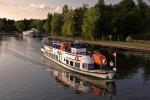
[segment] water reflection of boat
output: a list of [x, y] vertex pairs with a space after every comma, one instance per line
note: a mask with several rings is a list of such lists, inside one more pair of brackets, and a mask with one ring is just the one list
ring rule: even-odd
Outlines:
[[59, 69], [51, 69], [49, 70], [54, 78], [59, 84], [60, 85], [63, 87], [70, 88], [74, 91], [79, 94], [82, 93], [90, 93], [96, 96], [98, 96], [107, 95], [112, 96], [116, 94], [116, 87], [114, 81], [106, 80], [102, 80], [90, 77], [84, 76], [78, 74], [72, 73], [66, 72], [68, 71], [63, 71]]

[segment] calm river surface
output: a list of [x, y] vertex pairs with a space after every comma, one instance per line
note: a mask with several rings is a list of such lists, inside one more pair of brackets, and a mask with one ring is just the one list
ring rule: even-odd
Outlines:
[[41, 43], [41, 39], [23, 38], [23, 39], [12, 37], [1, 37], [0, 40], [0, 100], [150, 100], [150, 53], [136, 52], [117, 49], [113, 48], [109, 48], [96, 46], [89, 46], [89, 50], [99, 50], [106, 55], [109, 61], [115, 59], [111, 55], [113, 51], [117, 51], [117, 67], [118, 71], [115, 77], [114, 81], [108, 81], [80, 75], [68, 71], [62, 68], [58, 65], [50, 61], [41, 55], [40, 51]]

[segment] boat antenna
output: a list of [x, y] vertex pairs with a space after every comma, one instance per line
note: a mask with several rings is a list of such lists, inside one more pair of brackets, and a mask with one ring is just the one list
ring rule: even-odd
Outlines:
[[116, 58], [117, 54], [115, 51], [112, 55], [114, 56], [115, 60], [115, 67], [116, 69], [116, 64], [117, 56]]

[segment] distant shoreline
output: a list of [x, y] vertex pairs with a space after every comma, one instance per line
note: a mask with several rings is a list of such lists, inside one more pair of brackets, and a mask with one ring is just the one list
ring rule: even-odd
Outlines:
[[21, 33], [15, 32], [0, 32], [0, 35], [10, 35], [19, 34]]
[[15, 33], [9, 32], [0, 32], [0, 36], [7, 35], [13, 35]]

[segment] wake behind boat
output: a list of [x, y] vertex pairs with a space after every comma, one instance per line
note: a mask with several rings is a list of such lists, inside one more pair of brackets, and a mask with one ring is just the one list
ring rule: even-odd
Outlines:
[[91, 76], [92, 76], [105, 79], [113, 79], [114, 76], [116, 72], [116, 70], [115, 68], [111, 68], [107, 66], [107, 62], [106, 57], [98, 52], [94, 52], [92, 55], [88, 52], [87, 51], [85, 46], [79, 43], [69, 43], [71, 44], [64, 42], [53, 41], [49, 41], [45, 42], [44, 40], [44, 45], [42, 49], [41, 47], [41, 51], [43, 55], [56, 63], [72, 71], [86, 75]]

